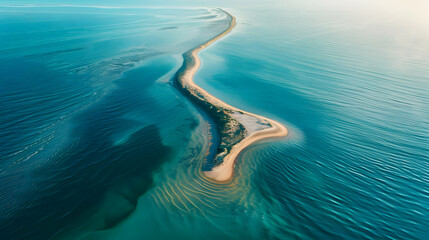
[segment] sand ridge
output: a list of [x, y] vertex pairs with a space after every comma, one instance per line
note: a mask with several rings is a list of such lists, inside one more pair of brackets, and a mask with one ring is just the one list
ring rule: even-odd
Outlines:
[[247, 136], [233, 146], [227, 155], [223, 156], [223, 162], [219, 165], [215, 167], [210, 171], [204, 171], [205, 176], [212, 180], [219, 182], [226, 182], [232, 179], [234, 171], [235, 161], [240, 153], [251, 144], [264, 139], [285, 137], [288, 133], [287, 128], [281, 124], [273, 120], [251, 113], [239, 109], [230, 105], [211, 95], [205, 90], [200, 87], [193, 82], [193, 78], [201, 64], [200, 58], [198, 56], [199, 52], [227, 34], [236, 26], [236, 18], [227, 12], [223, 10], [231, 19], [229, 26], [225, 31], [190, 51], [189, 57], [192, 62], [188, 65], [186, 67], [182, 75], [178, 75], [178, 80], [182, 88], [186, 89], [196, 98], [206, 101], [215, 107], [221, 109], [234, 113], [234, 114], [227, 114], [245, 127], [246, 123], [242, 122], [243, 121], [242, 117], [238, 118], [233, 116], [237, 113], [250, 116], [259, 119], [260, 122], [269, 123], [270, 127], [257, 130], [249, 131]]

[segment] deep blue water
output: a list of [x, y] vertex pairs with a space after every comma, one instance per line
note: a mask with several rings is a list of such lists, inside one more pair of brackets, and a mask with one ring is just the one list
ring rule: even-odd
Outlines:
[[202, 65], [194, 81], [214, 95], [236, 107], [275, 119], [285, 124], [291, 132], [286, 140], [253, 145], [239, 157], [235, 179], [226, 185], [213, 183], [200, 176], [208, 141], [208, 127], [201, 114], [171, 85], [171, 78], [181, 64], [181, 54], [223, 30], [227, 23], [223, 15], [212, 8], [96, 8], [74, 7], [24, 8], [0, 7], [0, 239], [7, 239], [356, 239], [427, 239], [429, 235], [429, 87], [429, 29], [423, 3], [395, 2], [387, 5], [385, 1], [340, 4], [334, 1], [323, 3], [290, 1], [265, 5], [261, 4], [223, 3], [237, 19], [237, 26], [230, 34], [201, 53]]

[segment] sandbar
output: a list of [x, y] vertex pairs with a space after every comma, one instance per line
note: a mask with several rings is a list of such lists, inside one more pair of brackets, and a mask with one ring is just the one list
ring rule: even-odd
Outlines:
[[205, 90], [194, 83], [193, 79], [195, 74], [200, 67], [201, 63], [198, 53], [202, 50], [227, 34], [236, 26], [236, 18], [227, 12], [220, 9], [231, 19], [227, 29], [204, 43], [190, 50], [183, 54], [184, 60], [183, 65], [176, 74], [174, 80], [176, 87], [190, 99], [194, 103], [198, 105], [212, 117], [216, 123], [221, 136], [221, 143], [216, 156], [219, 163], [209, 171], [203, 171], [206, 177], [217, 182], [227, 182], [231, 180], [233, 176], [235, 163], [238, 156], [244, 149], [255, 142], [270, 138], [278, 138], [285, 137], [288, 133], [287, 128], [280, 123], [271, 119], [262, 116], [247, 112], [232, 106], [213, 96]]

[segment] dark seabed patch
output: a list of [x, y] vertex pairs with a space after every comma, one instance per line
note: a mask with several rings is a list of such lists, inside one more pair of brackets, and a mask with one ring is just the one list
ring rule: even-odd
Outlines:
[[[2, 186], [0, 191], [2, 206], [0, 213], [0, 239], [49, 239], [54, 236], [61, 236], [74, 230], [85, 229], [103, 229], [112, 227], [129, 215], [135, 208], [138, 197], [148, 190], [152, 183], [152, 174], [166, 161], [170, 158], [171, 148], [163, 144], [158, 126], [137, 117], [151, 110], [157, 103], [148, 93], [156, 80], [168, 71], [171, 63], [163, 59], [153, 62], [157, 68], [150, 64], [127, 72], [123, 77], [115, 82], [115, 89], [109, 93], [109, 97], [102, 98], [95, 104], [73, 117], [71, 123], [63, 124], [72, 132], [67, 136], [68, 144], [62, 150], [57, 149], [48, 160], [39, 161], [31, 159], [35, 169], [23, 167], [17, 163], [6, 172], [2, 172], [0, 179]], [[53, 77], [36, 84], [25, 74], [21, 76], [20, 71], [14, 71], [13, 79], [22, 79], [19, 86], [25, 86], [37, 93], [47, 89], [48, 93], [58, 89]], [[31, 109], [33, 103], [29, 97], [24, 107]], [[30, 65], [24, 62], [20, 65], [14, 62], [13, 66], [26, 66], [28, 74]], [[48, 110], [57, 107], [51, 104]], [[58, 97], [59, 102], [67, 101]], [[9, 86], [11, 90], [17, 84]], [[30, 124], [23, 124], [22, 128]], [[39, 80], [44, 78], [36, 76]], [[121, 141], [117, 141], [119, 135]]]
[[[115, 195], [116, 200], [112, 202], [111, 198], [106, 198], [103, 209], [110, 209], [102, 214], [95, 227], [99, 229], [107, 228], [115, 225], [132, 212], [135, 207], [137, 198], [150, 187], [152, 180], [152, 174], [168, 157], [170, 148], [162, 144], [158, 128], [154, 125], [147, 126], [132, 134], [124, 144], [117, 146], [112, 146], [112, 142], [105, 137], [109, 135], [108, 129], [97, 127], [95, 122], [90, 126], [86, 127], [84, 134], [76, 145], [60, 155], [56, 163], [46, 168], [41, 168], [31, 173], [31, 178], [36, 182], [37, 188], [28, 193], [23, 207], [12, 216], [2, 220], [0, 231], [2, 239], [48, 239], [52, 236], [78, 227], [76, 220], [82, 220], [82, 216], [90, 216], [99, 211], [99, 207], [108, 193]], [[94, 132], [98, 133], [96, 138]]]

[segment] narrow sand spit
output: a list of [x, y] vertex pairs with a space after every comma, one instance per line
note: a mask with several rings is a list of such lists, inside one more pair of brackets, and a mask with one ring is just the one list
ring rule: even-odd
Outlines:
[[[176, 76], [176, 80], [181, 90], [186, 92], [192, 100], [202, 101], [208, 104], [208, 108], [215, 108], [221, 114], [227, 115], [246, 130], [243, 138], [232, 146], [229, 151], [223, 157], [223, 162], [209, 171], [204, 171], [205, 176], [213, 180], [220, 182], [227, 182], [233, 177], [235, 161], [241, 151], [253, 143], [264, 139], [285, 137], [288, 132], [286, 127], [275, 121], [258, 115], [241, 110], [230, 105], [211, 95], [193, 82], [193, 77], [199, 68], [201, 63], [198, 54], [199, 52], [214, 42], [227, 34], [235, 27], [236, 23], [235, 17], [224, 11], [231, 19], [229, 26], [226, 30], [208, 41], [184, 54], [185, 59], [184, 64]], [[223, 137], [228, 139], [228, 136]]]

